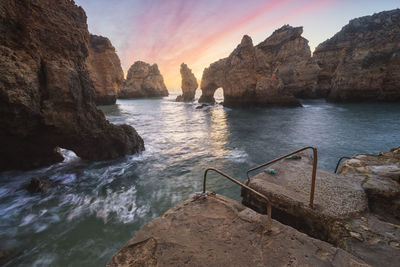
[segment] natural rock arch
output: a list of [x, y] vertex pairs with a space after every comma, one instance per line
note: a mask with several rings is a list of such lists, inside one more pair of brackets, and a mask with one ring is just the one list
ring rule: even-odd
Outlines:
[[241, 42], [229, 57], [220, 60], [212, 64], [204, 70], [201, 83], [202, 95], [198, 102], [215, 102], [214, 95], [215, 91], [221, 87], [224, 93], [224, 106], [231, 107], [262, 106], [301, 106], [300, 102], [291, 94], [283, 90], [283, 82], [278, 76], [274, 74], [268, 62], [266, 57], [261, 50], [253, 46], [252, 40], [249, 36], [245, 35]]

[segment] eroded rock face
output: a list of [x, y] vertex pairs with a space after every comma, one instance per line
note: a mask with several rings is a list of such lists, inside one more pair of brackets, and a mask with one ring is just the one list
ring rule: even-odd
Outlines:
[[94, 98], [94, 90], [86, 64], [88, 53], [89, 35], [86, 22], [86, 16], [82, 8], [75, 5], [74, 1], [58, 0], [46, 0], [40, 1], [26, 0], [22, 1], [4, 0], [0, 6], [0, 30], [1, 34], [0, 47], [0, 170], [34, 168], [60, 161], [64, 158], [58, 153], [57, 146], [74, 151], [80, 157], [91, 160], [101, 160], [114, 158], [144, 150], [143, 141], [133, 128], [127, 125], [116, 126], [109, 123], [102, 112], [96, 109]]
[[224, 106], [231, 107], [264, 106], [300, 106], [299, 101], [290, 93], [285, 91], [283, 81], [273, 71], [269, 63], [267, 58], [261, 49], [254, 47], [251, 38], [245, 34], [241, 42], [228, 58], [222, 59], [212, 64], [204, 70], [201, 83], [202, 95], [198, 102], [215, 102], [213, 95], [216, 89], [222, 86], [224, 93]]
[[89, 55], [87, 59], [87, 64], [89, 71], [90, 77], [93, 82], [95, 90], [95, 101], [97, 105], [108, 105], [115, 104], [117, 97], [124, 80], [124, 75], [119, 58], [109, 39], [101, 36], [90, 35], [89, 50]]
[[128, 72], [127, 77], [119, 94], [119, 98], [125, 99], [132, 98], [159, 97], [168, 96], [168, 91], [166, 87], [162, 76], [158, 68], [157, 64], [150, 65], [150, 64], [140, 61], [136, 61], [130, 68]]
[[342, 250], [324, 242], [312, 238], [276, 221], [272, 221], [272, 232], [264, 233], [266, 222], [266, 217], [230, 199], [217, 195], [210, 195], [206, 198], [192, 198], [167, 211], [164, 215], [151, 221], [139, 230], [135, 235], [111, 260], [107, 266], [111, 267], [122, 266], [276, 266], [369, 266], [359, 259]]
[[321, 68], [319, 83], [320, 87], [330, 89], [328, 100], [335, 101], [400, 101], [400, 9], [390, 11], [382, 12], [369, 16], [367, 16], [351, 20], [348, 25], [344, 26], [340, 32], [328, 40], [320, 44], [316, 49], [313, 57]]
[[182, 79], [181, 85], [182, 89], [182, 95], [179, 95], [176, 100], [179, 101], [190, 102], [194, 100], [196, 90], [198, 86], [197, 80], [191, 69], [189, 69], [187, 65], [183, 63], [182, 62], [180, 69], [180, 71]]
[[320, 91], [317, 82], [320, 69], [316, 63], [311, 57], [311, 51], [307, 40], [301, 36], [303, 32], [303, 27], [293, 27], [285, 24], [283, 27], [273, 32], [273, 34], [255, 47], [259, 48], [264, 54], [273, 72], [281, 78], [283, 82], [285, 91], [293, 93], [296, 97], [311, 98], [325, 97], [327, 95], [327, 91]]

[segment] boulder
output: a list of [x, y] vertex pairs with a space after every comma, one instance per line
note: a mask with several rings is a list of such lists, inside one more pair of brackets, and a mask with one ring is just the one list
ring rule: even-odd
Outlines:
[[130, 68], [128, 72], [127, 77], [125, 81], [119, 94], [119, 98], [123, 99], [136, 98], [157, 97], [161, 97], [168, 96], [169, 94], [164, 82], [163, 78], [158, 68], [157, 64], [150, 65], [150, 64], [140, 61], [136, 61]]
[[94, 101], [95, 91], [87, 67], [89, 36], [85, 12], [72, 1], [58, 0], [45, 0], [41, 1], [27, 0], [18, 1], [4, 0], [0, 6], [0, 30], [1, 34], [0, 47], [0, 170], [36, 168], [58, 162], [63, 158], [56, 147], [61, 147], [74, 151], [79, 157], [90, 160], [106, 160], [138, 152], [144, 149], [143, 140], [131, 126], [125, 125], [117, 126], [109, 123], [102, 112], [97, 109]]
[[91, 79], [93, 83], [95, 91], [95, 101], [97, 105], [110, 105], [115, 104], [119, 91], [124, 81], [124, 75], [118, 55], [116, 53], [115, 49], [108, 38], [91, 34], [89, 44], [89, 55], [87, 59], [87, 65]]
[[118, 266], [369, 266], [359, 259], [342, 250], [324, 242], [312, 238], [276, 221], [272, 221], [272, 232], [264, 232], [267, 216], [259, 214], [235, 201], [215, 194], [209, 194], [207, 198], [195, 197], [184, 202], [171, 209], [160, 217], [153, 220], [140, 229], [135, 235], [111, 260], [107, 266], [111, 267]]
[[399, 37], [400, 33], [400, 9], [395, 9], [351, 20], [342, 30], [332, 37], [318, 46], [314, 52], [313, 57], [321, 69], [318, 83], [320, 87], [330, 91], [328, 100], [337, 102], [356, 101], [400, 101], [400, 41]]
[[198, 87], [197, 79], [196, 78], [192, 72], [192, 70], [188, 68], [187, 64], [182, 63], [180, 69], [180, 71], [182, 79], [181, 86], [182, 90], [182, 94], [177, 97], [176, 101], [179, 101], [190, 102], [194, 100], [196, 90]]
[[37, 178], [32, 178], [29, 184], [26, 188], [30, 193], [46, 193], [52, 188], [56, 187], [56, 183], [51, 180], [47, 177], [39, 177]]
[[216, 89], [222, 86], [224, 94], [224, 106], [230, 107], [267, 106], [301, 106], [298, 100], [290, 93], [284, 90], [284, 85], [279, 76], [274, 73], [269, 63], [267, 58], [260, 48], [254, 47], [251, 38], [245, 34], [241, 42], [229, 56], [214, 63], [204, 70], [201, 83], [202, 95], [198, 102], [215, 102], [213, 95]]

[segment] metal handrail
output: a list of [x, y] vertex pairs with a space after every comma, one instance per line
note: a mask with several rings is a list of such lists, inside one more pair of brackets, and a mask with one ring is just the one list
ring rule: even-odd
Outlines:
[[206, 180], [208, 171], [213, 171], [228, 179], [241, 187], [246, 189], [260, 197], [267, 201], [267, 225], [265, 230], [266, 232], [270, 232], [271, 231], [272, 221], [272, 209], [270, 200], [264, 195], [258, 192], [242, 183], [237, 180], [218, 170], [214, 168], [209, 168], [205, 170], [203, 184], [203, 194], [206, 194]]
[[312, 149], [313, 151], [313, 165], [312, 176], [311, 187], [309, 205], [312, 209], [314, 207], [313, 203], [314, 199], [315, 185], [316, 174], [317, 166], [317, 161], [318, 157], [316, 148], [309, 146], [307, 146], [281, 157], [275, 159], [263, 164], [248, 170], [246, 174], [247, 176], [247, 182], [251, 182], [250, 181], [249, 173], [251, 172], [267, 166], [271, 164], [281, 160], [285, 158], [303, 151], [308, 149]]
[[339, 169], [340, 164], [343, 159], [352, 159], [350, 157], [344, 156], [340, 158], [339, 159], [336, 166], [334, 173], [337, 173], [338, 167]]

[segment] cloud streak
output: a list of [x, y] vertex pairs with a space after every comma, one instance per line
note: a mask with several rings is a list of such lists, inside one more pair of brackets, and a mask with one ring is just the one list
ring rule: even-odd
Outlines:
[[[179, 65], [184, 62], [193, 68], [194, 72], [200, 80], [202, 70], [214, 61], [227, 56], [240, 40], [243, 34], [258, 35], [262, 32], [273, 32], [271, 28], [279, 23], [284, 24], [288, 18], [326, 7], [332, 1], [322, 0], [304, 0], [300, 1], [288, 0], [253, 0], [241, 1], [219, 0], [140, 0], [132, 1], [122, 0], [119, 4], [125, 7], [119, 7], [120, 12], [116, 19], [123, 24], [118, 26], [108, 25], [102, 25], [108, 28], [109, 34], [108, 36], [117, 48], [125, 73], [130, 65], [139, 60], [158, 64], [169, 89], [180, 89]], [[91, 13], [101, 14], [103, 5], [109, 5], [113, 1], [96, 0], [96, 6], [92, 0], [79, 1], [89, 12], [89, 24], [92, 21], [97, 22], [96, 18], [90, 19]], [[94, 29], [100, 30], [101, 26], [97, 25]]]

